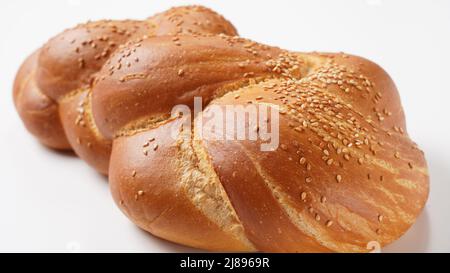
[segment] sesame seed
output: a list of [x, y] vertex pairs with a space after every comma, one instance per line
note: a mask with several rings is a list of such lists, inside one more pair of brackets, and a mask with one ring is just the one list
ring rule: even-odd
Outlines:
[[179, 69], [178, 72], [178, 76], [180, 76], [180, 77], [184, 75], [184, 70], [183, 69]]
[[307, 194], [306, 192], [302, 192], [301, 195], [301, 200], [304, 200], [302, 201], [306, 200]]
[[381, 222], [383, 221], [383, 215], [379, 214], [381, 215], [378, 215], [378, 221]]
[[156, 151], [158, 149], [159, 145], [157, 144], [156, 144], [153, 146], [153, 150]]
[[325, 196], [322, 196], [320, 200], [321, 203], [325, 203], [327, 199]]
[[140, 196], [144, 195], [144, 191], [140, 190], [138, 192], [139, 197]]
[[136, 170], [133, 170], [132, 175], [132, 177], [135, 177], [137, 173]]
[[326, 161], [327, 165], [331, 165], [333, 163], [333, 159], [329, 158], [331, 159], [329, 159]]
[[333, 221], [329, 220], [327, 220], [326, 225], [326, 227], [329, 227], [333, 225]]
[[79, 68], [81, 68], [81, 69], [85, 67], [85, 63], [84, 59], [80, 58], [81, 59], [78, 59], [79, 64]]
[[306, 159], [307, 158], [303, 157], [299, 159], [301, 160], [298, 162], [302, 165], [306, 163]]
[[413, 166], [411, 162], [408, 162], [408, 165], [410, 169], [413, 169]]
[[316, 212], [315, 219], [316, 221], [320, 221], [321, 218], [319, 214], [317, 213]]
[[308, 183], [312, 182], [312, 178], [310, 177], [306, 177], [305, 182]]
[[336, 174], [336, 180], [339, 184], [342, 180], [342, 176], [338, 174], [337, 176]]

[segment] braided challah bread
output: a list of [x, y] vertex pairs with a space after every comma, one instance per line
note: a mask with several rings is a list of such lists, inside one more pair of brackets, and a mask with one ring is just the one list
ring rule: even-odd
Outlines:
[[[184, 7], [174, 9], [144, 21], [99, 22], [83, 25], [59, 35], [27, 60], [18, 73], [14, 89], [14, 97], [17, 108], [28, 129], [46, 145], [56, 148], [73, 148], [78, 155], [101, 172], [108, 173], [112, 194], [120, 209], [138, 226], [161, 238], [194, 247], [212, 250], [286, 252], [366, 252], [368, 243], [374, 241], [383, 246], [397, 239], [412, 225], [424, 206], [429, 192], [427, 168], [423, 154], [407, 135], [404, 116], [396, 88], [389, 76], [377, 65], [363, 58], [344, 54], [298, 53], [264, 45], [237, 37], [234, 27], [215, 12], [199, 7]], [[249, 105], [264, 106], [277, 115], [264, 118], [266, 125], [275, 117], [278, 121], [279, 145], [272, 151], [261, 151], [262, 139], [224, 139], [217, 136], [217, 131], [195, 126], [208, 123], [209, 113], [232, 106], [245, 107]], [[202, 99], [203, 112], [197, 115], [173, 114], [175, 105], [185, 105], [192, 110], [197, 97]], [[245, 121], [243, 130], [258, 133], [262, 128]], [[217, 127], [233, 127], [228, 119], [213, 124]]]
[[[65, 31], [53, 38], [45, 45], [30, 56], [21, 67], [16, 77], [14, 88], [14, 101], [17, 109], [28, 130], [47, 146], [58, 149], [73, 149], [79, 157], [102, 173], [107, 174], [109, 158], [111, 150], [111, 139], [106, 138], [98, 132], [92, 117], [91, 104], [91, 89], [97, 73], [104, 65], [108, 65], [110, 56], [114, 54], [127, 56], [125, 47], [130, 44], [135, 44], [147, 37], [162, 35], [175, 35], [184, 33], [194, 35], [201, 33], [236, 35], [236, 29], [220, 15], [206, 8], [198, 6], [184, 7], [174, 8], [143, 21], [104, 21], [90, 22]], [[136, 59], [129, 64], [123, 63], [124, 67], [140, 61]]]

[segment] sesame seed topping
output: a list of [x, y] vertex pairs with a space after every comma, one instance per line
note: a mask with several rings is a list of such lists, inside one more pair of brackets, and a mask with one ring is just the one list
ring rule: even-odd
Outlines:
[[304, 157], [300, 158], [300, 159], [299, 163], [303, 165], [304, 164], [306, 163], [306, 159], [307, 158]]
[[331, 227], [333, 225], [333, 221], [329, 220], [327, 220], [326, 223], [326, 227]]
[[301, 195], [301, 200], [304, 200], [302, 201], [306, 200], [307, 194], [306, 192], [302, 192]]
[[383, 215], [379, 214], [381, 215], [378, 215], [378, 221], [381, 222], [383, 221]]
[[306, 177], [305, 182], [307, 183], [311, 183], [312, 182], [312, 178], [310, 177]]
[[79, 67], [81, 69], [85, 67], [85, 60], [81, 58], [78, 59]]
[[336, 180], [339, 184], [342, 180], [342, 176], [338, 174], [337, 176], [336, 174]]

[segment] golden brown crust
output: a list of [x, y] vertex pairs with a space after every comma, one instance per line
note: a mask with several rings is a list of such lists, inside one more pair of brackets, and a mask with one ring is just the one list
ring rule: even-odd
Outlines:
[[[139, 93], [145, 105], [141, 112], [125, 102], [120, 106], [133, 110], [120, 117], [123, 121], [110, 127], [110, 133], [118, 135], [121, 143], [128, 142], [134, 133], [152, 131], [153, 116], [161, 116], [182, 99], [192, 102], [193, 96], [200, 95], [212, 105], [246, 105], [250, 102], [258, 104], [278, 105], [282, 111], [280, 122], [280, 148], [275, 152], [261, 152], [259, 142], [251, 141], [212, 141], [204, 134], [205, 140], [201, 143], [213, 171], [218, 178], [245, 232], [245, 236], [257, 250], [283, 252], [365, 252], [370, 241], [377, 241], [383, 246], [401, 236], [411, 225], [424, 206], [428, 195], [428, 177], [423, 154], [406, 135], [404, 118], [396, 88], [389, 76], [379, 66], [363, 58], [341, 54], [313, 54], [291, 53], [272, 48], [260, 47], [257, 43], [245, 48], [249, 41], [236, 38], [233, 44], [228, 44], [229, 38], [203, 36], [181, 38], [182, 44], [172, 48], [166, 37], [154, 38], [142, 44], [142, 50], [154, 53], [144, 63], [154, 65], [121, 71], [117, 76], [105, 77], [104, 82], [95, 86], [98, 97], [94, 97], [103, 103], [109, 99], [127, 101], [126, 94], [133, 94], [133, 90], [150, 90], [151, 94]], [[157, 150], [147, 152], [151, 155], [148, 164], [157, 169], [168, 164], [155, 163], [154, 156], [172, 158], [159, 152], [166, 147], [163, 141]], [[112, 192], [121, 191], [128, 186], [118, 186], [125, 173], [110, 173]], [[242, 54], [241, 47], [255, 53], [253, 61], [259, 65], [250, 67], [235, 65], [249, 56]], [[123, 204], [132, 212], [136, 202], [130, 198], [140, 190], [134, 188], [132, 192], [123, 191]], [[118, 78], [141, 73], [147, 75], [134, 81], [132, 88]], [[207, 73], [200, 67], [204, 63], [211, 63], [214, 72]], [[177, 69], [191, 68], [175, 81]], [[157, 234], [164, 232], [163, 228], [154, 227], [146, 229]], [[266, 79], [259, 84], [254, 80], [243, 81], [249, 74], [251, 79]], [[94, 111], [105, 111], [106, 105], [98, 104]], [[177, 182], [179, 178], [164, 177], [164, 181]], [[148, 177], [145, 183], [155, 183], [159, 179]], [[245, 76], [237, 76], [239, 69], [244, 69]], [[146, 116], [150, 122], [139, 128]], [[127, 149], [136, 150], [142, 149], [136, 144]], [[95, 115], [108, 118], [110, 113]], [[173, 235], [166, 234], [165, 238], [173, 240]], [[208, 58], [220, 60], [219, 65]], [[133, 160], [128, 160], [128, 165], [133, 166]], [[153, 96], [158, 97], [158, 103], [154, 102]], [[197, 90], [209, 90], [206, 94]], [[109, 90], [120, 90], [117, 94]]]
[[200, 6], [189, 6], [185, 7], [176, 7], [155, 15], [148, 19], [155, 27], [155, 36], [187, 34], [191, 35], [204, 34], [221, 34], [221, 33], [233, 36], [238, 34], [235, 28], [229, 21], [227, 21], [224, 17], [210, 9]]
[[[174, 8], [143, 21], [129, 20], [119, 21], [105, 20], [81, 24], [56, 36], [24, 62], [16, 77], [14, 88], [14, 99], [16, 107], [27, 129], [39, 139], [43, 144], [56, 149], [73, 149], [78, 155], [101, 173], [107, 174], [110, 152], [110, 141], [105, 139], [98, 131], [93, 118], [87, 116], [85, 121], [80, 123], [76, 112], [81, 108], [74, 101], [80, 97], [80, 90], [90, 89], [96, 79], [96, 73], [108, 62], [110, 55], [117, 51], [128, 43], [136, 44], [150, 36], [161, 35], [166, 35], [175, 31], [182, 33], [224, 33], [230, 35], [236, 35], [234, 27], [220, 15], [206, 8], [195, 6]], [[85, 104], [90, 107], [90, 94], [86, 99]], [[91, 115], [92, 110], [85, 107], [84, 112]], [[84, 122], [88, 125], [83, 127]]]
[[[127, 126], [131, 127], [130, 122], [138, 123], [143, 119], [157, 119], [170, 113], [173, 106], [180, 104], [192, 106], [194, 96], [201, 96], [206, 105], [216, 96], [220, 94], [220, 87], [230, 83], [238, 82], [257, 77], [263, 77], [271, 74], [264, 62], [279, 54], [280, 50], [275, 48], [259, 45], [247, 40], [225, 36], [191, 36], [181, 35], [172, 36], [152, 37], [131, 45], [111, 58], [111, 63], [99, 72], [98, 80], [93, 88], [93, 108], [95, 120], [101, 133], [110, 139], [121, 133], [120, 129]], [[116, 111], [117, 108], [129, 109], [126, 113]], [[248, 51], [247, 44], [254, 44], [254, 49]]]
[[63, 96], [80, 88], [90, 85], [95, 73], [101, 68], [111, 54], [121, 45], [132, 39], [138, 39], [150, 32], [149, 25], [144, 21], [128, 21], [99, 21], [86, 23], [65, 31], [50, 40], [43, 48], [39, 56], [39, 64], [37, 68], [36, 75], [37, 82], [45, 94], [55, 100], [59, 100]]
[[86, 161], [88, 164], [101, 173], [107, 175], [108, 173], [109, 161], [111, 153], [112, 142], [104, 138], [98, 131], [93, 121], [91, 110], [91, 94], [89, 89], [85, 90], [82, 90], [70, 96], [66, 97], [59, 102], [59, 113], [68, 140], [71, 146], [79, 157]]
[[170, 136], [171, 128], [180, 124], [180, 119], [163, 125], [157, 128], [124, 138], [120, 138], [115, 141], [111, 158], [110, 179], [111, 191], [116, 202], [125, 214], [139, 226], [155, 235], [172, 241], [199, 248], [216, 250], [247, 251], [254, 250], [248, 242], [239, 240], [237, 236], [213, 220], [208, 218], [204, 213], [196, 207], [195, 200], [190, 199], [188, 185], [183, 184], [186, 169], [181, 169], [178, 160], [182, 160], [184, 153], [180, 139], [174, 139]]
[[[27, 127], [44, 143], [53, 147], [64, 147], [69, 142], [78, 155], [102, 173], [108, 173], [113, 197], [124, 213], [140, 227], [162, 238], [194, 247], [213, 250], [287, 252], [366, 252], [368, 242], [375, 241], [383, 246], [397, 239], [412, 225], [424, 206], [429, 193], [429, 180], [424, 155], [407, 135], [404, 115], [396, 87], [387, 73], [377, 65], [363, 58], [344, 54], [290, 52], [237, 37], [235, 28], [220, 15], [201, 7], [174, 8], [144, 21], [98, 22], [80, 26], [57, 36], [26, 62], [18, 73], [14, 89], [15, 104]], [[228, 105], [263, 105], [280, 109], [279, 146], [276, 151], [264, 152], [260, 150], [261, 141], [225, 141], [208, 138], [212, 132], [199, 132], [197, 128], [181, 127], [187, 117], [170, 117], [174, 105], [183, 104], [192, 108], [194, 97], [202, 97], [206, 112]], [[247, 124], [247, 130], [255, 130], [254, 125]]]
[[60, 121], [58, 110], [58, 105], [50, 98], [41, 92], [41, 89], [38, 87], [34, 78], [34, 73], [37, 63], [37, 59], [40, 51], [38, 50], [27, 58], [17, 74], [14, 84], [13, 95], [16, 108], [28, 131], [34, 135], [43, 144], [52, 148], [65, 150], [70, 148]]
[[[383, 246], [401, 236], [411, 225], [424, 206], [428, 195], [428, 177], [423, 154], [407, 136], [390, 128], [385, 130], [380, 121], [369, 123], [369, 118], [357, 110], [362, 108], [346, 106], [331, 84], [314, 90], [315, 83], [305, 79], [295, 83], [285, 81], [273, 80], [236, 91], [214, 101], [213, 105], [246, 105], [248, 101], [258, 104], [278, 105], [284, 111], [280, 119], [280, 147], [277, 152], [260, 152], [260, 143], [252, 141], [229, 142], [209, 141], [208, 135], [203, 134], [208, 151], [221, 180], [245, 227], [247, 222], [243, 216], [247, 213], [253, 217], [265, 207], [275, 208], [274, 201], [280, 205], [285, 216], [298, 226], [296, 238], [306, 235], [317, 242], [317, 247], [307, 248], [303, 243], [301, 251], [323, 251], [318, 247], [324, 247], [329, 250], [344, 252], [366, 251], [367, 242], [376, 241]], [[250, 218], [250, 224], [255, 224], [256, 220], [263, 222], [265, 227], [273, 227], [271, 233], [275, 233], [277, 225], [278, 217], [261, 216], [259, 220]], [[294, 251], [298, 243], [283, 247], [283, 251]], [[267, 244], [273, 247], [283, 240], [275, 239]], [[258, 193], [254, 199], [249, 200], [251, 189]], [[287, 96], [283, 95], [284, 90], [294, 90]], [[265, 191], [271, 192], [269, 196], [259, 197]], [[250, 207], [257, 212], [249, 213]]]

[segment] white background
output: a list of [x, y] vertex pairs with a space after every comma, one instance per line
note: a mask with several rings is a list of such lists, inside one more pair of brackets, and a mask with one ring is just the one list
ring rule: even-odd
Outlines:
[[62, 30], [89, 19], [101, 19], [144, 18], [175, 5], [191, 3], [203, 4], [216, 10], [234, 23], [243, 37], [297, 51], [342, 51], [366, 57], [378, 63], [388, 71], [398, 86], [407, 117], [409, 133], [426, 153], [431, 177], [431, 194], [425, 210], [411, 230], [399, 240], [383, 250], [397, 252], [450, 252], [450, 117], [450, 1], [395, 1], [375, 0], [309, 1], [161, 1], [157, 0], [125, 1], [60, 0], [20, 1], [3, 1], [0, 5], [0, 200], [0, 251], [140, 251], [153, 252], [194, 251], [189, 249], [157, 239], [135, 227], [114, 205], [108, 190], [107, 179], [99, 175], [74, 156], [54, 152], [38, 144], [25, 130], [13, 107], [11, 91], [15, 73], [26, 56]]

